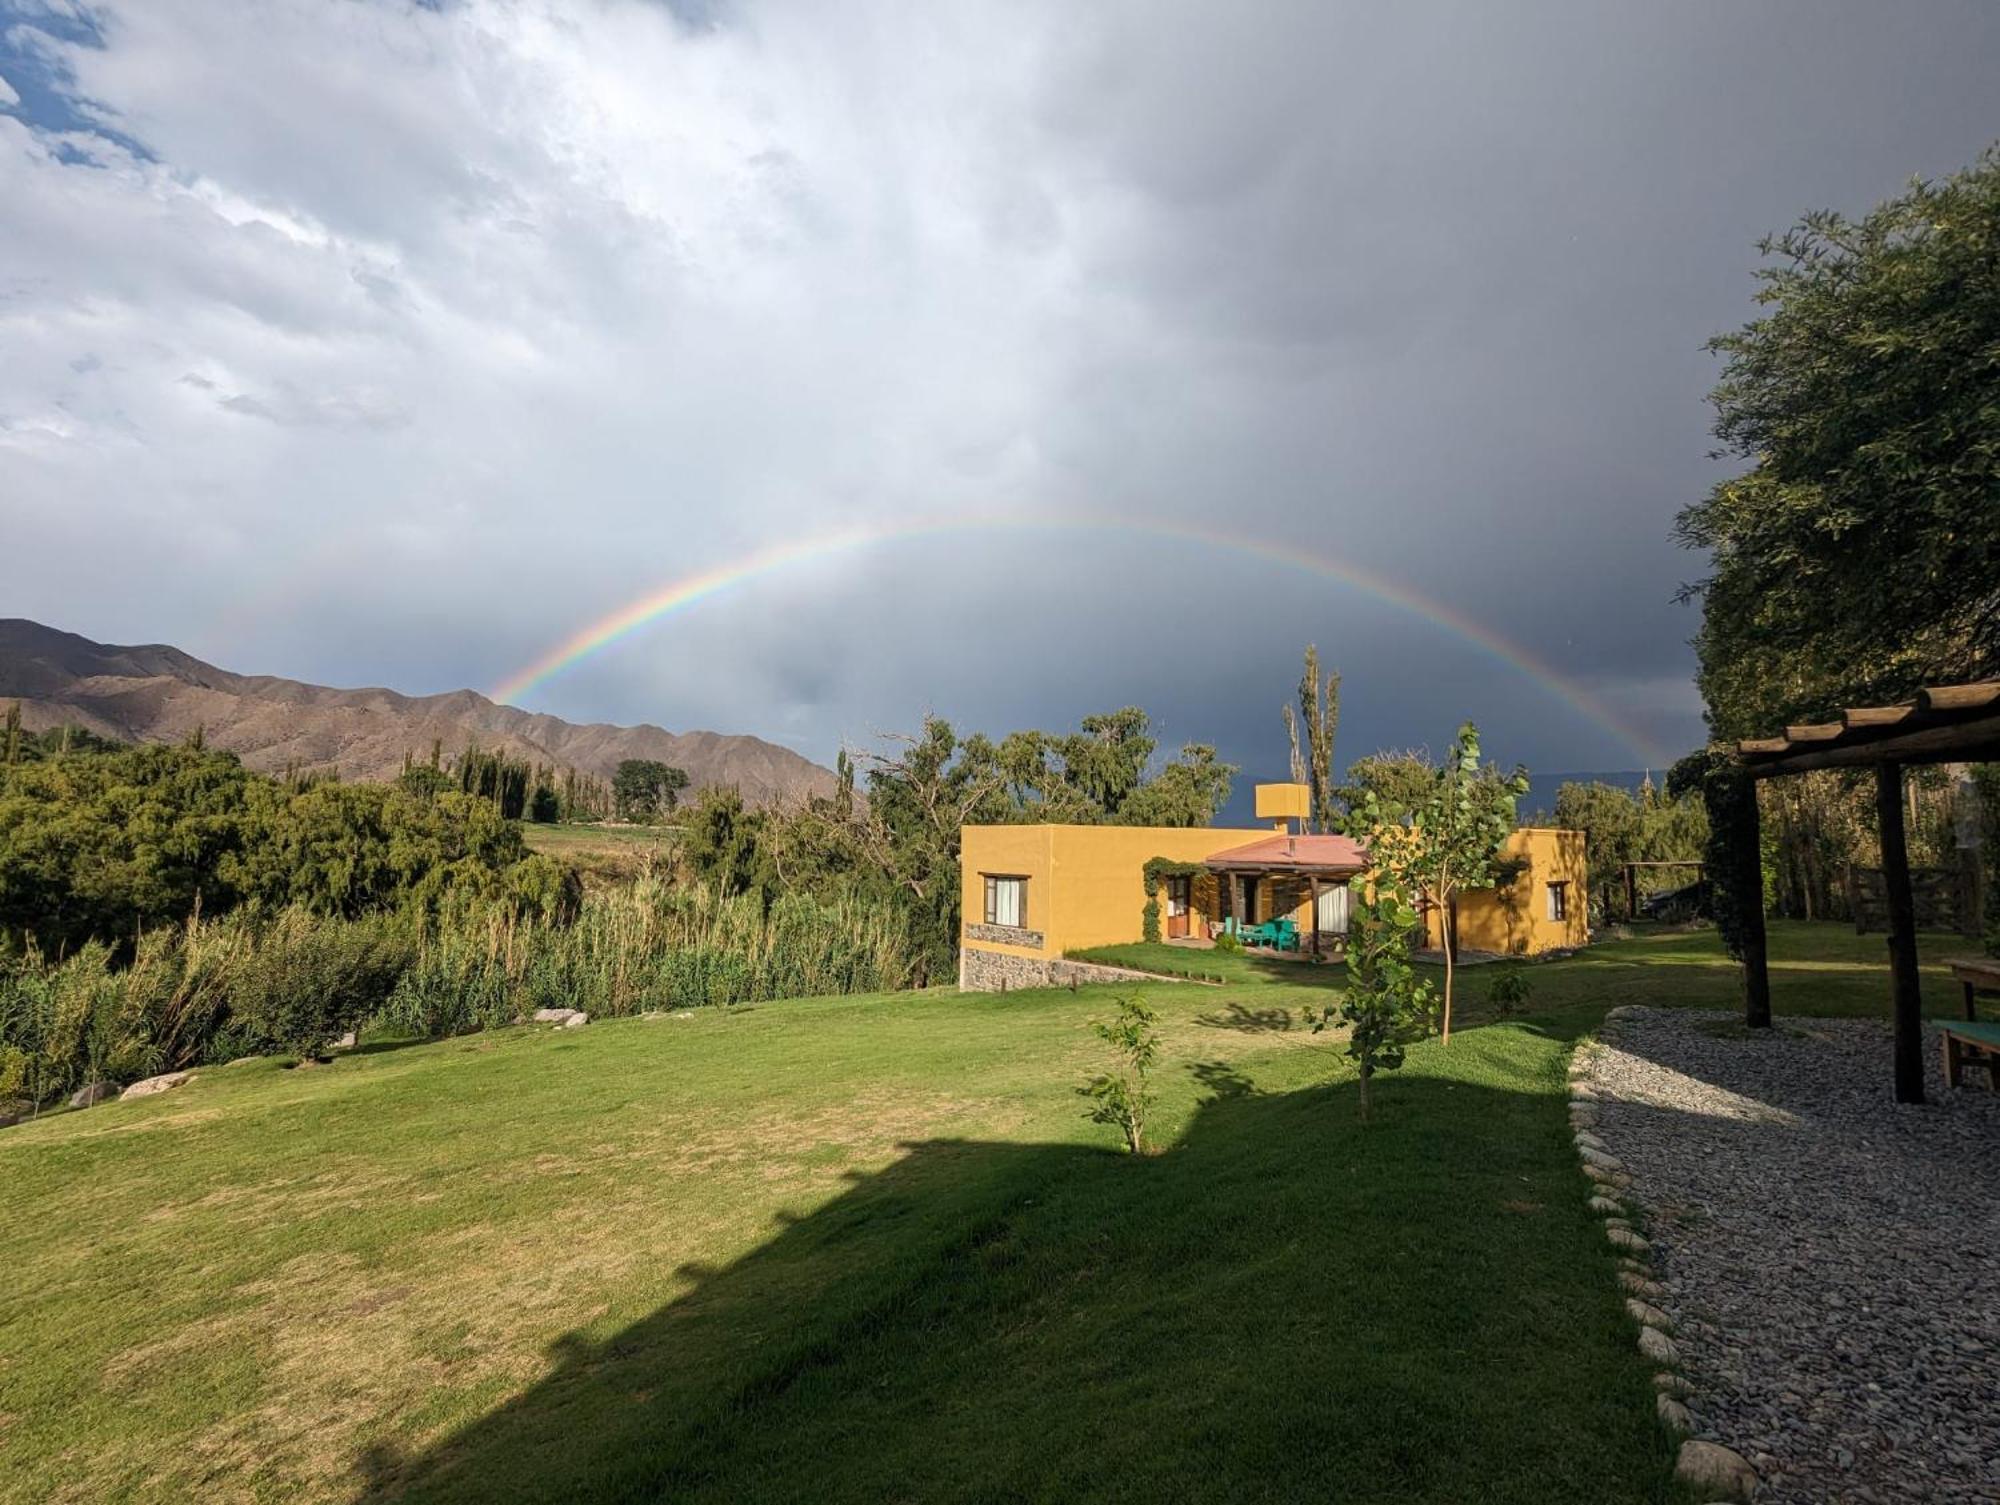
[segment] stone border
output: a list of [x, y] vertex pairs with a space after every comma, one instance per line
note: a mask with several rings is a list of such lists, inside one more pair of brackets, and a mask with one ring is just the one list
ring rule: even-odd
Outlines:
[[1687, 1485], [1732, 1500], [1749, 1500], [1760, 1482], [1753, 1466], [1732, 1448], [1688, 1437], [1693, 1422], [1685, 1400], [1692, 1392], [1683, 1374], [1672, 1321], [1656, 1303], [1666, 1293], [1653, 1277], [1650, 1242], [1636, 1224], [1645, 1209], [1632, 1191], [1632, 1178], [1596, 1131], [1602, 1126], [1593, 1067], [1607, 1045], [1615, 1044], [1620, 1021], [1640, 1011], [1627, 1004], [1608, 1010], [1595, 1040], [1584, 1040], [1574, 1048], [1569, 1067], [1569, 1121], [1587, 1187], [1587, 1210], [1603, 1219], [1607, 1239], [1619, 1251], [1617, 1277], [1627, 1312], [1639, 1326], [1637, 1348], [1656, 1367], [1654, 1378], [1656, 1412], [1662, 1424], [1682, 1439], [1676, 1463], [1676, 1478]]

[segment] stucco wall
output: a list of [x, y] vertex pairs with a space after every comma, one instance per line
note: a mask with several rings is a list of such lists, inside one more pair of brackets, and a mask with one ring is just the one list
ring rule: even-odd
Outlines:
[[[1135, 942], [1143, 937], [1144, 865], [1154, 857], [1198, 863], [1214, 853], [1271, 835], [1270, 829], [1035, 825], [1031, 826], [967, 826], [962, 832], [962, 976], [989, 976], [996, 980], [1031, 975], [1032, 968], [1006, 969], [989, 958], [1048, 961], [1075, 949]], [[988, 875], [1027, 878], [1025, 925], [1009, 933], [984, 926], [985, 880]], [[1209, 922], [1219, 917], [1218, 885], [1204, 877], [1192, 883], [1190, 935], [1204, 935]], [[1311, 919], [1304, 904], [1295, 916], [1303, 926]], [[1159, 896], [1165, 931], [1165, 886]], [[1033, 985], [1008, 979], [1007, 986]]]
[[[1458, 925], [1460, 948], [1525, 956], [1586, 945], [1589, 938], [1587, 914], [1588, 891], [1584, 833], [1552, 828], [1521, 828], [1512, 833], [1502, 850], [1505, 857], [1527, 859], [1528, 865], [1513, 883], [1499, 889], [1470, 891], [1459, 896]], [[1568, 917], [1560, 922], [1547, 919], [1547, 886], [1555, 881], [1568, 883]], [[1433, 912], [1427, 920], [1427, 943], [1441, 945], [1441, 918]]]

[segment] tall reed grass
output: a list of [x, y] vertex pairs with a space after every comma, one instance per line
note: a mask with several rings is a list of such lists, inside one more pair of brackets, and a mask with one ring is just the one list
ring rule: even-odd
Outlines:
[[754, 896], [722, 899], [708, 890], [649, 877], [587, 896], [569, 921], [536, 917], [510, 905], [468, 906], [435, 918], [329, 919], [294, 910], [263, 917], [242, 913], [147, 934], [124, 960], [96, 941], [58, 959], [33, 948], [0, 960], [0, 1101], [46, 1102], [95, 1080], [122, 1081], [280, 1047], [298, 1038], [296, 1018], [280, 1027], [287, 991], [331, 997], [342, 988], [331, 958], [368, 955], [379, 968], [385, 931], [397, 932], [399, 962], [376, 1021], [402, 1034], [436, 1037], [509, 1024], [544, 1007], [578, 1008], [600, 1017], [790, 997], [897, 989], [910, 985], [916, 959], [901, 918], [883, 904], [784, 896], [768, 909]]

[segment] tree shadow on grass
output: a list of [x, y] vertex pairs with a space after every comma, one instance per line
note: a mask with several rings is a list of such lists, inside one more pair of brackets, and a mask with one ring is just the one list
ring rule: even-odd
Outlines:
[[1358, 1124], [1353, 1084], [1271, 1095], [1215, 1081], [1180, 1144], [1138, 1159], [1076, 1145], [925, 1141], [724, 1269], [694, 1271], [690, 1292], [610, 1337], [563, 1339], [548, 1377], [422, 1454], [376, 1451], [361, 1464], [364, 1501], [889, 1500], [1668, 1500], [1669, 1451], [1563, 1136], [1560, 1094], [1413, 1075], [1381, 1084], [1373, 1123]]
[[1222, 1011], [1197, 1016], [1195, 1023], [1207, 1028], [1232, 1030], [1247, 1033], [1286, 1032], [1294, 1027], [1295, 1017], [1290, 1009], [1276, 1006], [1254, 1010], [1239, 1002], [1229, 1002]]

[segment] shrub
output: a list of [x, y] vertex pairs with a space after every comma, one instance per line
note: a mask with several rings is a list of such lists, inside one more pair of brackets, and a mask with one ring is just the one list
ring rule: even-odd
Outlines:
[[1091, 1121], [1119, 1127], [1131, 1154], [1145, 1154], [1144, 1129], [1152, 1102], [1149, 1074], [1158, 1049], [1157, 1015], [1136, 999], [1122, 998], [1117, 1002], [1118, 1015], [1110, 1021], [1094, 1021], [1090, 1027], [1095, 1035], [1113, 1048], [1117, 1061], [1112, 1071], [1101, 1073], [1077, 1089], [1079, 1094], [1093, 1101], [1085, 1116]]
[[328, 1042], [362, 1023], [382, 1008], [413, 959], [411, 945], [376, 922], [326, 922], [294, 910], [285, 914], [263, 933], [241, 970], [231, 991], [232, 1012], [245, 1033], [263, 1045], [308, 1059], [321, 1057]]
[[1240, 938], [1232, 932], [1222, 931], [1214, 937], [1214, 951], [1228, 954], [1239, 953], [1244, 949]]
[[1487, 991], [1487, 1000], [1500, 1014], [1507, 1015], [1517, 1012], [1528, 1003], [1533, 990], [1524, 968], [1519, 963], [1498, 968]]

